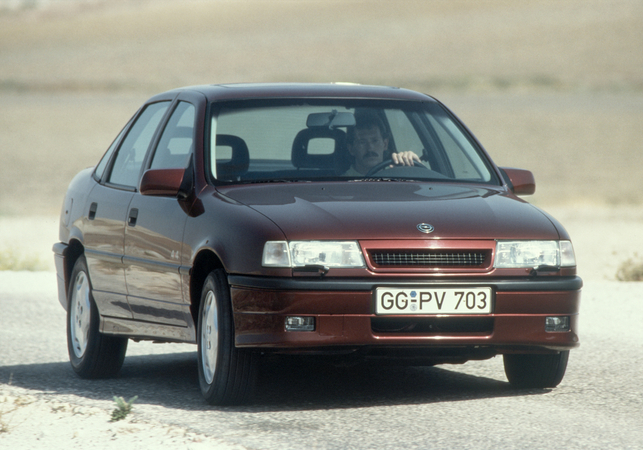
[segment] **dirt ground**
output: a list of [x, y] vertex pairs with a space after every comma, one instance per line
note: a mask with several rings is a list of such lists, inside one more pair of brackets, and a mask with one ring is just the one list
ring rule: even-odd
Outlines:
[[[0, 1], [0, 250], [38, 259], [40, 269], [53, 270], [51, 246], [57, 238], [57, 217], [68, 182], [82, 168], [94, 165], [119, 131], [145, 99], [157, 92], [184, 85], [244, 81], [343, 81], [401, 86], [429, 93], [444, 101], [470, 127], [498, 164], [533, 170], [538, 193], [526, 199], [554, 214], [567, 228], [574, 240], [581, 276], [586, 279], [613, 279], [620, 262], [643, 253], [643, 51], [643, 3], [638, 0], [535, 0], [520, 3], [512, 0], [358, 1], [283, 0], [194, 1], [97, 0], [45, 3], [48, 7], [8, 8]], [[61, 412], [57, 417], [74, 419], [74, 405], [35, 404], [33, 409]], [[55, 427], [44, 418], [44, 448], [55, 448]], [[0, 403], [20, 401], [30, 401], [29, 393], [10, 391], [0, 394]], [[171, 444], [194, 442], [203, 438], [184, 435]], [[146, 424], [143, 430], [153, 430], [158, 424]]]

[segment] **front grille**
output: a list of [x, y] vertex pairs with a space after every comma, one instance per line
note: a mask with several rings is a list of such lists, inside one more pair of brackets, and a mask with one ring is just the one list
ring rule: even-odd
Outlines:
[[399, 251], [401, 250], [377, 250], [369, 252], [371, 260], [374, 266], [379, 267], [419, 267], [423, 268], [460, 267], [464, 268], [479, 267], [483, 266], [489, 253], [485, 251], [447, 251], [425, 250]]

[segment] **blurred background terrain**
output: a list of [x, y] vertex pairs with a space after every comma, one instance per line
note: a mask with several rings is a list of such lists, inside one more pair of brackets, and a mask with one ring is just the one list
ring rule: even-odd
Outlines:
[[[0, 216], [8, 228], [22, 230], [24, 217], [56, 218], [68, 183], [80, 169], [96, 164], [115, 136], [145, 100], [157, 92], [184, 85], [233, 82], [274, 81], [352, 82], [398, 86], [423, 91], [446, 103], [472, 130], [498, 164], [533, 170], [538, 192], [527, 200], [560, 215], [606, 225], [620, 219], [637, 231], [643, 222], [643, 25], [643, 3], [639, 0], [443, 0], [423, 1], [313, 0], [159, 1], [131, 0], [0, 0]], [[621, 242], [625, 251], [633, 248], [631, 243]], [[56, 239], [55, 218], [50, 226]]]

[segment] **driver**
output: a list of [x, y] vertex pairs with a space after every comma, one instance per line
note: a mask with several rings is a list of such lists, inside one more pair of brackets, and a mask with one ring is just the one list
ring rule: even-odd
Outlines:
[[388, 151], [389, 140], [386, 128], [380, 117], [373, 111], [359, 111], [355, 113], [356, 126], [348, 128], [347, 143], [347, 147], [354, 160], [350, 168], [342, 175], [347, 176], [362, 176], [367, 174], [371, 169], [385, 160], [390, 158], [397, 165], [413, 166], [415, 161], [420, 162], [419, 157], [413, 152], [409, 151], [398, 153]]

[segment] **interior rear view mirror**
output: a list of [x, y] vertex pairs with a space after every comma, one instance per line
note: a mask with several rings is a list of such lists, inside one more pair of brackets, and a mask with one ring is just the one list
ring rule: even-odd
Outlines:
[[339, 127], [355, 126], [355, 118], [352, 112], [340, 112], [333, 110], [332, 112], [324, 113], [313, 113], [308, 115], [306, 125], [308, 128], [323, 127], [331, 129]]

